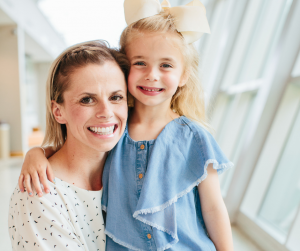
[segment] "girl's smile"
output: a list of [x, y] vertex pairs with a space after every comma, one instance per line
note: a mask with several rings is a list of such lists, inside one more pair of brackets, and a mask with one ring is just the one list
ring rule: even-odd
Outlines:
[[154, 96], [158, 95], [166, 89], [162, 88], [150, 87], [144, 86], [137, 86], [137, 87], [140, 91], [146, 95], [150, 96]]
[[185, 80], [183, 77], [185, 69], [183, 59], [183, 57], [178, 45], [181, 42], [179, 37], [169, 33], [151, 33], [147, 32], [137, 36], [134, 40], [134, 42], [130, 42], [126, 50], [126, 54], [130, 61], [131, 65], [128, 81], [128, 89], [135, 99], [135, 104], [141, 104], [147, 106], [162, 106], [170, 107], [170, 102], [177, 89], [185, 84]]

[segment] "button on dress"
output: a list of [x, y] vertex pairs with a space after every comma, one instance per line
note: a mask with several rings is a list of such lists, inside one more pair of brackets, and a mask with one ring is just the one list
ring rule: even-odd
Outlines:
[[8, 227], [13, 251], [23, 250], [27, 250], [31, 251], [38, 250], [48, 251], [57, 250], [88, 251], [86, 250], [105, 251], [106, 237], [104, 233], [104, 223], [100, 204], [101, 202], [102, 191], [90, 191], [82, 189], [56, 178], [56, 184], [49, 182], [50, 190], [50, 194], [44, 194], [43, 197], [39, 197], [35, 194], [33, 197], [29, 197], [27, 192], [21, 193], [17, 186], [12, 194], [9, 209]]

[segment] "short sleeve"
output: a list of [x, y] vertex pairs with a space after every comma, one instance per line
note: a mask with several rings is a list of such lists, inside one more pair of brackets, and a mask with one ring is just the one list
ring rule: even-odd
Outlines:
[[63, 208], [63, 201], [57, 196], [53, 196], [55, 190], [51, 187], [50, 194], [46, 194], [41, 198], [36, 195], [29, 197], [26, 192], [21, 193], [17, 185], [12, 195], [9, 208], [9, 232], [12, 244], [13, 250], [28, 250], [32, 251], [37, 250], [64, 250], [68, 248], [70, 250], [79, 251], [86, 250], [76, 235], [70, 219], [61, 211], [57, 209], [57, 206], [61, 204], [61, 208]]
[[[217, 170], [218, 174], [221, 174], [233, 166], [233, 163], [229, 161], [212, 135], [205, 129], [199, 125], [190, 121], [187, 125], [191, 130], [193, 134], [194, 138], [191, 142], [192, 147], [191, 148], [191, 152], [195, 152], [196, 157], [192, 157], [192, 159], [195, 159], [201, 163], [200, 170], [203, 168], [206, 173], [207, 166], [212, 163], [213, 164], [213, 168]], [[196, 171], [195, 169], [200, 169], [196, 164], [188, 166]], [[195, 149], [195, 151], [192, 150]]]

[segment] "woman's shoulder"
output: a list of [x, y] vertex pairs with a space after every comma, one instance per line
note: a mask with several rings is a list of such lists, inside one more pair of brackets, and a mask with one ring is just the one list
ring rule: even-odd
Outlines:
[[50, 192], [48, 193], [44, 193], [42, 197], [39, 197], [36, 192], [34, 188], [33, 189], [33, 195], [32, 197], [28, 195], [26, 187], [23, 193], [20, 190], [18, 184], [15, 188], [11, 196], [10, 201], [10, 210], [14, 208], [15, 209], [19, 209], [24, 211], [26, 207], [26, 209], [34, 208], [36, 210], [43, 210], [45, 206], [55, 207], [53, 206], [55, 205], [64, 204], [64, 200], [63, 196], [68, 196], [67, 191], [67, 189], [59, 183], [55, 184], [49, 181], [48, 180], [48, 185]]

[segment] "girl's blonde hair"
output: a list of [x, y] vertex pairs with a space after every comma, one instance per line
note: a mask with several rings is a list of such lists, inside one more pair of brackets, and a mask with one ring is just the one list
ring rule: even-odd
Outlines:
[[66, 125], [57, 122], [52, 112], [52, 100], [61, 105], [64, 101], [63, 95], [70, 85], [70, 75], [77, 69], [92, 64], [102, 65], [108, 61], [115, 62], [120, 68], [124, 74], [126, 81], [127, 79], [130, 66], [128, 61], [125, 55], [117, 50], [110, 48], [107, 42], [100, 40], [96, 40], [73, 45], [75, 46], [70, 47], [60, 54], [52, 64], [49, 73], [47, 81], [46, 106], [47, 106], [46, 117], [46, 131], [44, 140], [42, 145], [45, 146], [52, 145], [55, 151], [59, 150], [63, 145], [67, 137]]
[[[176, 92], [173, 96], [169, 107], [179, 115], [183, 115], [199, 123], [208, 130], [210, 128], [206, 120], [205, 108], [204, 91], [202, 87], [199, 75], [199, 57], [196, 50], [192, 44], [187, 44], [182, 35], [176, 29], [174, 22], [174, 17], [165, 11], [156, 15], [142, 19], [130, 25], [122, 32], [120, 40], [121, 52], [126, 54], [126, 50], [131, 41], [138, 36], [142, 36], [145, 32], [150, 33], [154, 32], [174, 34], [179, 38], [179, 48], [183, 56], [185, 68], [183, 74], [188, 74], [188, 79], [185, 85], [178, 88]], [[133, 97], [129, 97], [129, 106], [134, 107]]]

